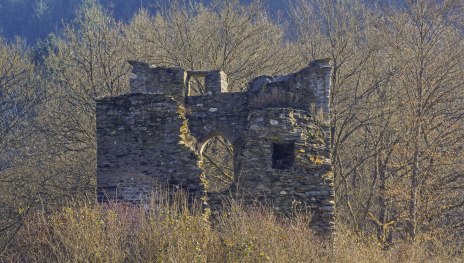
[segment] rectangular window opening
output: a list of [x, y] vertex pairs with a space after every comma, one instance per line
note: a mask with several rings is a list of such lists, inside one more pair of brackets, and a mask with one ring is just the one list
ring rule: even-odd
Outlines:
[[290, 142], [292, 143], [273, 143], [272, 164], [272, 169], [286, 170], [290, 169], [293, 165], [295, 157], [294, 148], [294, 142]]
[[206, 93], [205, 82], [205, 76], [200, 74], [191, 74], [188, 79], [188, 96], [196, 96], [203, 95]]

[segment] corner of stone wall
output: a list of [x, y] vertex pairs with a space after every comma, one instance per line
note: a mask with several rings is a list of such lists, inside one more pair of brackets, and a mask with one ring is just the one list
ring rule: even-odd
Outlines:
[[207, 91], [211, 91], [213, 93], [224, 93], [228, 92], [228, 87], [227, 76], [223, 71], [219, 70], [213, 70], [215, 71], [210, 71], [206, 74], [205, 79], [205, 85], [207, 89]]
[[184, 69], [180, 68], [153, 67], [146, 64], [148, 63], [133, 61], [127, 61], [132, 67], [132, 73], [130, 79], [131, 94], [132, 93], [165, 94], [171, 96], [177, 101], [183, 101], [187, 93], [187, 87], [186, 83], [187, 79], [187, 73]]

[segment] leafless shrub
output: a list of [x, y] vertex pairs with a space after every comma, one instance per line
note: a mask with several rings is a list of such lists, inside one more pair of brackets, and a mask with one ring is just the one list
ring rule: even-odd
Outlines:
[[459, 247], [448, 246], [433, 238], [422, 238], [412, 243], [399, 241], [388, 250], [384, 250], [373, 236], [360, 237], [341, 224], [337, 228], [337, 232], [333, 241], [321, 239], [314, 235], [308, 227], [310, 216], [303, 214], [290, 218], [281, 218], [265, 207], [246, 208], [233, 200], [212, 225], [204, 215], [199, 205], [190, 206], [186, 194], [181, 192], [172, 196], [160, 190], [153, 198], [153, 202], [147, 207], [117, 203], [89, 206], [70, 206], [51, 214], [38, 212], [29, 217], [12, 246], [0, 259], [9, 262], [197, 262], [366, 262], [457, 262], [463, 258], [459, 253]]

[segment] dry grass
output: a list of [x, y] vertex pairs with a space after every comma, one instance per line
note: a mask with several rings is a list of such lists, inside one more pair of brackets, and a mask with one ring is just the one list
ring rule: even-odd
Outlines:
[[158, 198], [148, 209], [117, 203], [104, 205], [69, 207], [53, 214], [35, 213], [25, 224], [15, 241], [7, 252], [0, 260], [7, 262], [361, 262], [459, 262], [463, 259], [456, 253], [457, 249], [431, 239], [421, 240], [414, 243], [398, 242], [388, 250], [382, 250], [373, 237], [361, 239], [342, 227], [339, 228], [333, 242], [324, 241], [314, 236], [307, 227], [309, 217], [304, 215], [285, 220], [277, 217], [265, 208], [257, 208], [245, 209], [239, 205], [233, 203], [228, 211], [215, 219], [213, 224], [207, 221], [198, 205], [189, 208], [185, 197], [179, 195], [172, 198]]

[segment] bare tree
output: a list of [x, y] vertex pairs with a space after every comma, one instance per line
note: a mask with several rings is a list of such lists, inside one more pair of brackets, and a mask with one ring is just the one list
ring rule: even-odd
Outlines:
[[18, 229], [23, 219], [35, 202], [43, 179], [37, 172], [38, 159], [41, 151], [40, 143], [33, 139], [37, 118], [37, 109], [46, 99], [45, 92], [34, 66], [30, 61], [27, 50], [19, 39], [14, 43], [8, 43], [0, 37], [0, 252], [11, 239], [11, 238]]
[[331, 92], [332, 160], [335, 167], [337, 201], [340, 220], [360, 233], [375, 230], [382, 244], [387, 246], [394, 236], [401, 237], [406, 233], [413, 239], [418, 232], [428, 232], [443, 228], [443, 224], [456, 230], [462, 228], [462, 217], [458, 216], [463, 207], [462, 192], [462, 156], [458, 153], [462, 147], [462, 77], [462, 53], [463, 43], [462, 4], [458, 1], [408, 1], [400, 8], [369, 9], [356, 1], [303, 1], [297, 3], [291, 12], [297, 31], [299, 57], [330, 57], [334, 67]]
[[462, 140], [464, 134], [462, 130], [464, 112], [463, 101], [463, 57], [464, 39], [462, 33], [463, 27], [461, 16], [463, 11], [461, 2], [452, 0], [440, 2], [424, 0], [420, 1], [408, 1], [403, 9], [383, 16], [382, 35], [389, 48], [389, 56], [397, 68], [395, 95], [401, 107], [401, 119], [397, 124], [401, 134], [400, 144], [394, 153], [394, 160], [397, 164], [397, 176], [408, 180], [407, 217], [407, 228], [409, 236], [414, 239], [418, 232], [431, 230], [431, 226], [436, 226], [436, 220], [455, 209], [463, 206], [464, 202], [462, 195], [463, 183], [463, 160], [459, 153], [463, 147]]
[[54, 98], [43, 110], [47, 115], [49, 124], [46, 128], [46, 132], [55, 143], [53, 147], [56, 151], [56, 157], [60, 160], [55, 167], [57, 173], [61, 173], [68, 183], [62, 183], [74, 190], [68, 192], [74, 195], [76, 191], [86, 193], [92, 199], [95, 182], [94, 176], [96, 163], [95, 112], [95, 99], [105, 96], [115, 96], [128, 91], [129, 66], [127, 62], [127, 50], [121, 30], [121, 25], [103, 11], [100, 6], [91, 1], [83, 7], [74, 23], [66, 26], [63, 33], [63, 37], [58, 41], [57, 51], [49, 56], [45, 62], [52, 81], [49, 85], [54, 93]]
[[290, 11], [292, 18], [292, 22], [296, 28], [298, 57], [307, 60], [323, 57], [330, 58], [333, 68], [331, 79], [330, 110], [330, 115], [332, 162], [334, 166], [335, 185], [337, 202], [340, 212], [340, 219], [346, 222], [359, 232], [363, 230], [368, 220], [367, 215], [375, 196], [376, 182], [369, 173], [366, 165], [374, 160], [376, 155], [385, 148], [381, 147], [371, 148], [366, 142], [375, 138], [380, 139], [368, 127], [379, 122], [383, 115], [377, 111], [379, 101], [392, 72], [383, 66], [381, 56], [383, 47], [378, 38], [372, 35], [372, 22], [375, 18], [364, 5], [358, 1], [314, 1], [296, 1]]
[[243, 90], [252, 78], [264, 74], [280, 74], [293, 70], [297, 67], [291, 61], [292, 56], [284, 39], [284, 27], [271, 21], [264, 11], [264, 7], [259, 2], [253, 2], [248, 5], [241, 4], [238, 0], [230, 0], [226, 1], [215, 1], [208, 7], [188, 1], [171, 1], [168, 6], [162, 7], [159, 13], [154, 17], [143, 11], [136, 15], [131, 23], [125, 30], [135, 58], [144, 60], [156, 65], [183, 67], [188, 70], [197, 70], [220, 69], [227, 73], [230, 90], [235, 91]]

